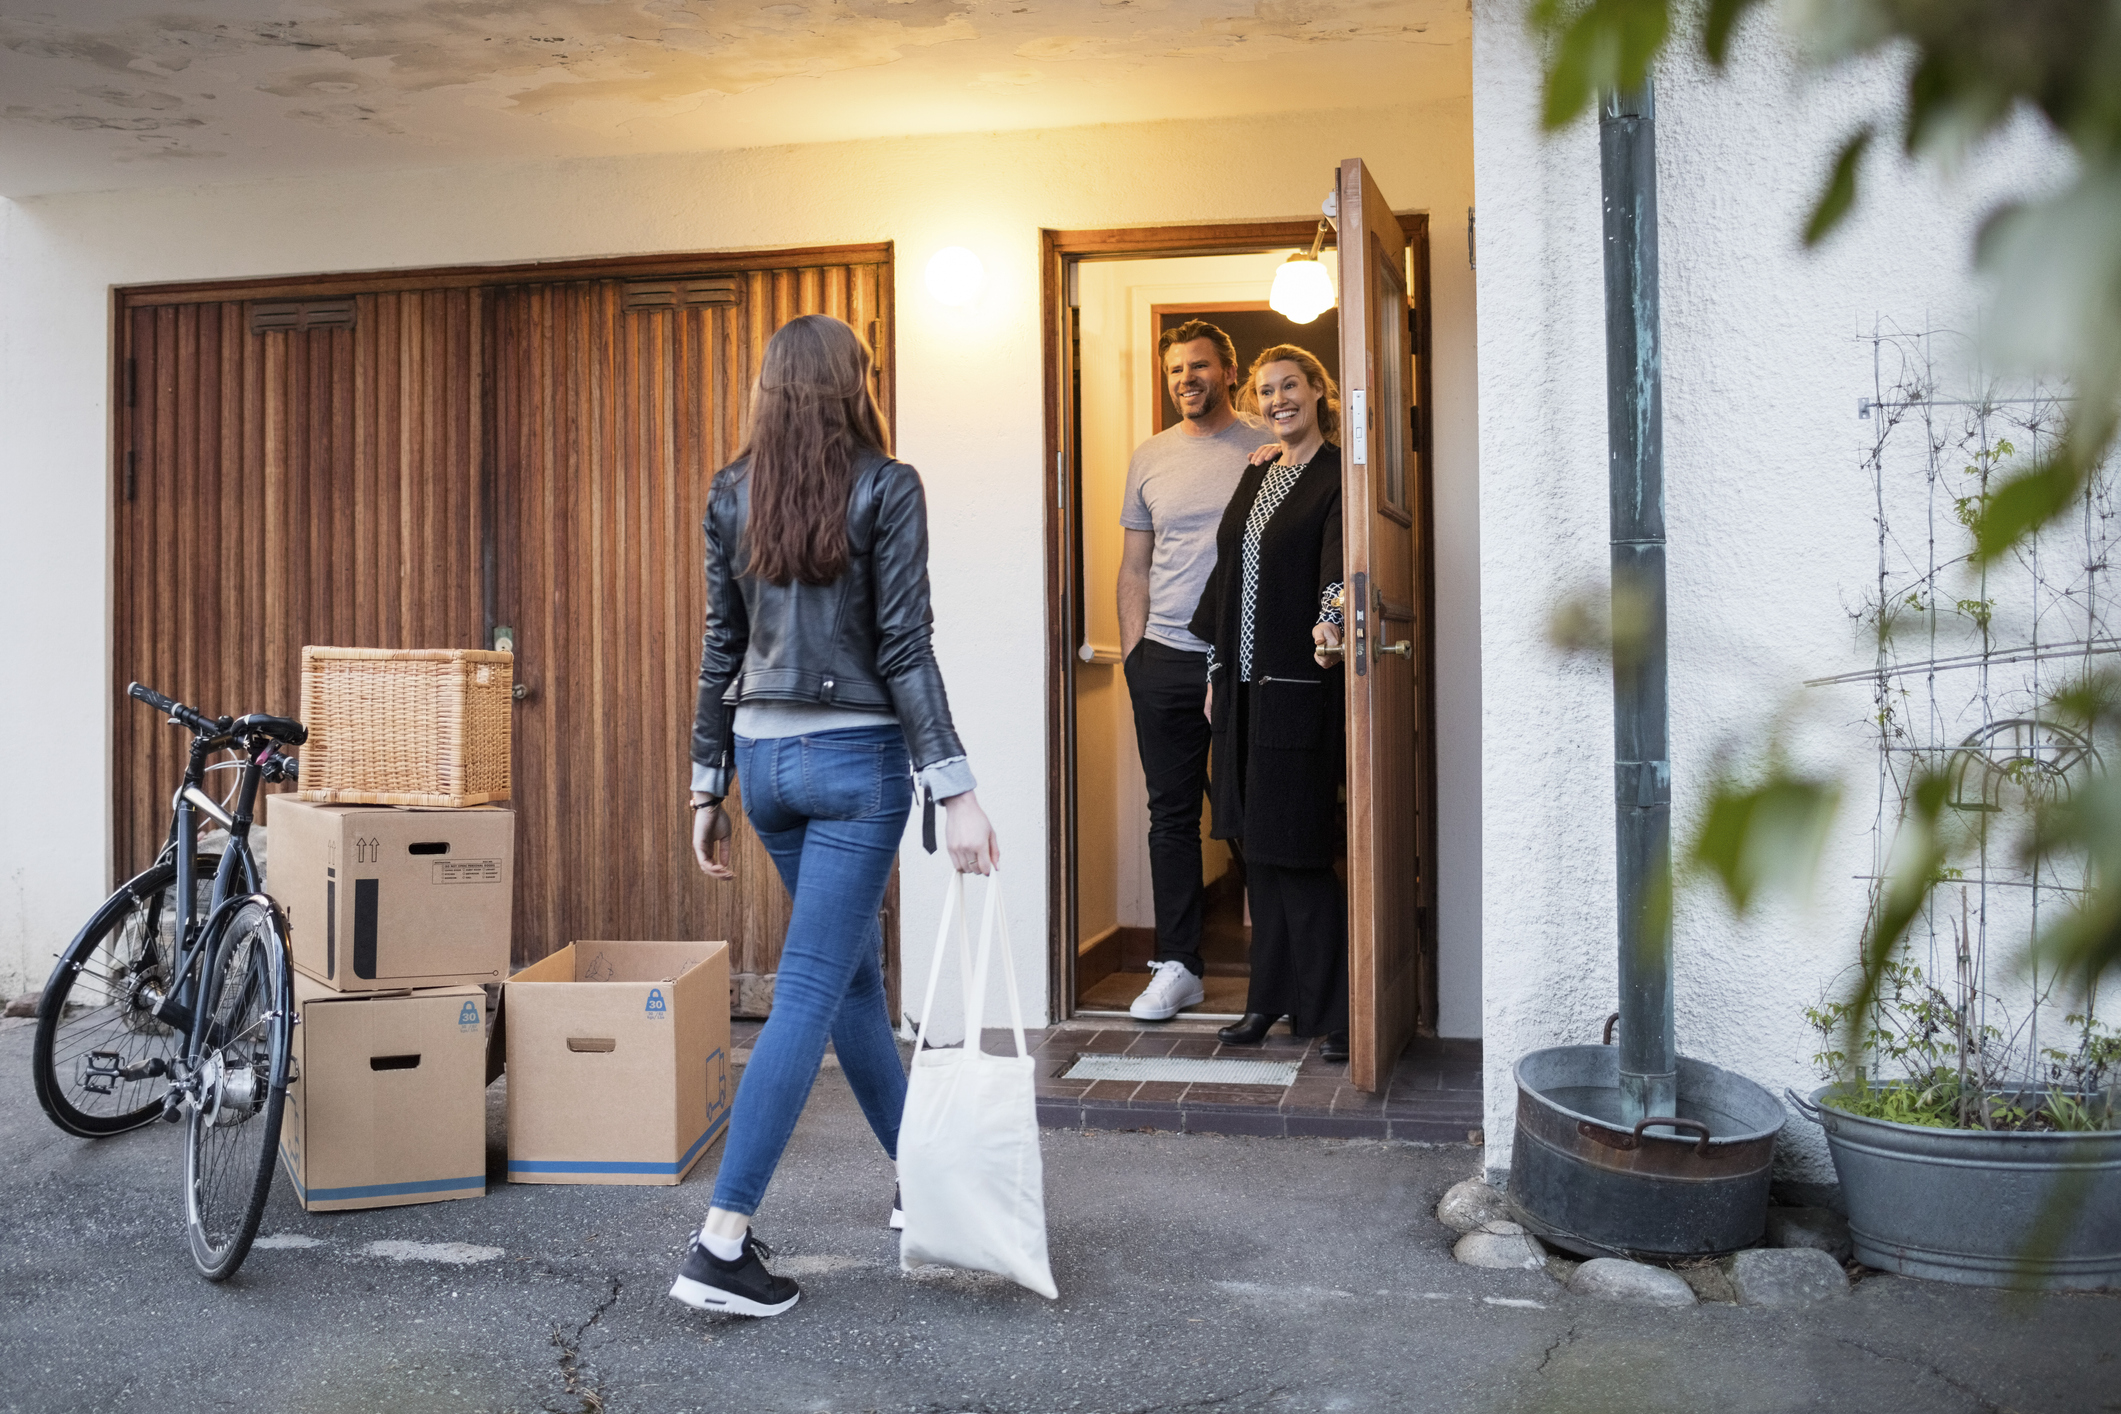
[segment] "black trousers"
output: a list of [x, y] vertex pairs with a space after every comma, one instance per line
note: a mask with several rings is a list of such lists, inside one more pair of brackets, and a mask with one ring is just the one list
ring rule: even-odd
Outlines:
[[1293, 1034], [1304, 1037], [1346, 1032], [1349, 1022], [1347, 943], [1345, 891], [1332, 868], [1294, 868], [1247, 861], [1246, 880], [1252, 918], [1251, 968], [1247, 1012], [1290, 1017]]
[[1203, 901], [1200, 819], [1208, 780], [1210, 732], [1204, 713], [1206, 693], [1206, 654], [1175, 649], [1144, 637], [1127, 659], [1124, 669], [1132, 703], [1140, 757], [1146, 780], [1150, 821], [1148, 840], [1156, 921], [1156, 961], [1181, 961], [1198, 977], [1205, 970], [1200, 953]]

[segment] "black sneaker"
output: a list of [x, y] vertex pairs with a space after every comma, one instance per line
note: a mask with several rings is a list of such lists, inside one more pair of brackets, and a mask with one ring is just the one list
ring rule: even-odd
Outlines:
[[902, 1231], [905, 1227], [905, 1217], [899, 1187], [895, 1185], [893, 1198], [888, 1223], [889, 1229]]
[[695, 1231], [684, 1263], [668, 1295], [702, 1311], [764, 1318], [784, 1313], [798, 1302], [800, 1293], [796, 1281], [774, 1275], [763, 1265], [772, 1252], [755, 1234], [747, 1233], [743, 1253], [737, 1261], [724, 1262], [706, 1248]]

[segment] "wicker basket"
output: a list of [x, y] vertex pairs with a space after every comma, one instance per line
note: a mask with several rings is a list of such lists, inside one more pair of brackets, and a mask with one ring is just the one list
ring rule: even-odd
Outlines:
[[443, 807], [465, 807], [509, 799], [513, 655], [475, 650], [389, 650], [306, 646], [303, 650], [300, 715], [310, 734], [300, 756], [300, 799], [318, 802]]

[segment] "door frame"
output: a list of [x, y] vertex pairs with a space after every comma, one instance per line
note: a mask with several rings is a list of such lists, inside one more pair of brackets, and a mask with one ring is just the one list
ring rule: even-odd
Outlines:
[[[134, 446], [137, 356], [131, 341], [131, 311], [145, 307], [242, 302], [334, 299], [363, 294], [462, 289], [477, 290], [514, 285], [660, 277], [734, 275], [828, 265], [874, 263], [884, 267], [880, 288], [879, 401], [888, 425], [896, 432], [896, 243], [888, 241], [770, 249], [655, 253], [627, 256], [488, 264], [465, 264], [118, 285], [111, 288], [108, 307], [109, 401], [106, 513], [113, 528], [124, 511]], [[902, 949], [900, 872], [895, 862], [879, 914], [886, 948], [886, 990], [893, 1017], [898, 1014]], [[122, 696], [123, 681], [115, 669], [120, 624], [118, 535], [106, 535], [104, 679]], [[103, 747], [112, 812], [105, 836], [105, 871], [113, 888], [119, 857], [117, 797], [125, 764], [117, 760], [117, 709], [105, 709]], [[482, 569], [482, 611], [489, 640], [495, 624], [491, 554]], [[479, 450], [479, 477], [490, 481], [493, 474], [491, 432]], [[481, 316], [482, 364], [491, 364], [489, 313]], [[494, 516], [495, 498], [481, 496], [482, 515]], [[491, 380], [480, 379], [481, 402], [492, 397]], [[487, 525], [482, 536], [490, 548], [497, 526]]]
[[[1048, 1021], [1059, 1022], [1074, 1015], [1077, 932], [1075, 770], [1075, 645], [1082, 640], [1075, 518], [1080, 490], [1079, 429], [1074, 351], [1075, 266], [1085, 259], [1127, 259], [1238, 254], [1309, 246], [1317, 229], [1317, 219], [1093, 229], [1040, 230], [1041, 333], [1044, 379], [1044, 490], [1048, 891]], [[1408, 237], [1417, 419], [1413, 448], [1417, 466], [1413, 491], [1417, 559], [1419, 684], [1417, 771], [1421, 947], [1420, 1030], [1432, 1034], [1436, 1018], [1435, 849], [1433, 430], [1429, 216], [1425, 211], [1395, 213]]]

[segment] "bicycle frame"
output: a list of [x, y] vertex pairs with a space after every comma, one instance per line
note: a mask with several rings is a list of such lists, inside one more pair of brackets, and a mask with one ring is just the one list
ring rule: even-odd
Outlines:
[[[196, 1059], [206, 1040], [195, 1017], [202, 980], [200, 965], [227, 914], [247, 898], [260, 892], [260, 882], [248, 839], [266, 748], [244, 758], [233, 812], [226, 811], [202, 789], [209, 758], [227, 747], [212, 739], [194, 737], [184, 778], [173, 800], [171, 829], [157, 863], [174, 858], [179, 886], [174, 891], [176, 914], [172, 931], [177, 954], [169, 961], [169, 990], [152, 1009], [152, 1015], [188, 1035], [187, 1061]], [[201, 816], [215, 820], [228, 832], [228, 842], [216, 870], [204, 920], [196, 916], [194, 888], [188, 883], [196, 877]]]

